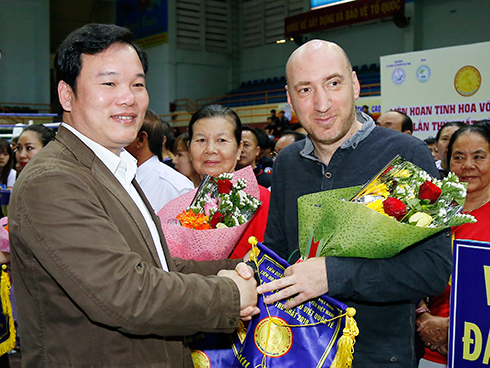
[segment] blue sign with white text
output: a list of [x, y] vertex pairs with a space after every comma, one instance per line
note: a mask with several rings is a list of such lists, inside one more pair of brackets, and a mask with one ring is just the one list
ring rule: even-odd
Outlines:
[[451, 314], [450, 319], [448, 367], [456, 368], [465, 367], [482, 367], [490, 365], [490, 243], [464, 240], [456, 240], [454, 244], [454, 266], [451, 289]]

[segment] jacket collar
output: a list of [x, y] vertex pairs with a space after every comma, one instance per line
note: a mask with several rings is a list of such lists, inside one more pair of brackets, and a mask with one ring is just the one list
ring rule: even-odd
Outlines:
[[[92, 173], [113, 196], [117, 200], [122, 204], [137, 226], [151, 254], [156, 265], [161, 267], [156, 248], [145, 220], [138, 208], [125, 189], [105, 164], [98, 158], [94, 152], [67, 128], [60, 126], [55, 139], [68, 149], [80, 163], [82, 165], [90, 169]], [[136, 184], [137, 190], [150, 212], [158, 230], [162, 244], [164, 241], [164, 237], [161, 231], [161, 224], [157, 217], [153, 215], [153, 211], [141, 190]], [[169, 262], [171, 256], [166, 251], [165, 253], [168, 265], [170, 270], [173, 266], [172, 262]], [[167, 247], [163, 246], [164, 250]]]

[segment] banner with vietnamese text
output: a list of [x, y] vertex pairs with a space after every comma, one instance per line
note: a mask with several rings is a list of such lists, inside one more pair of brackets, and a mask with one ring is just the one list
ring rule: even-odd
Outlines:
[[451, 289], [451, 311], [449, 333], [449, 347], [448, 368], [464, 368], [490, 366], [490, 360], [490, 243], [465, 240], [456, 240], [454, 244], [454, 266]]
[[382, 112], [390, 110], [400, 110], [410, 116], [414, 124], [414, 135], [422, 139], [435, 136], [441, 126], [450, 121], [462, 121], [471, 124], [478, 120], [490, 118], [490, 47], [490, 42], [481, 43], [384, 56], [380, 58], [381, 80]]

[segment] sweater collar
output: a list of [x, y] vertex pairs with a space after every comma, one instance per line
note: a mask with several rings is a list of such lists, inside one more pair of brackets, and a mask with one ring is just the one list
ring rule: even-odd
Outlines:
[[[368, 137], [368, 135], [372, 132], [376, 125], [372, 119], [368, 115], [358, 111], [356, 115], [357, 115], [357, 120], [362, 123], [363, 127], [341, 145], [340, 149], [346, 149], [350, 148], [355, 149], [361, 141]], [[306, 138], [305, 145], [300, 154], [302, 156], [306, 158], [312, 159], [315, 161], [321, 161], [314, 155], [315, 146], [309, 135]]]

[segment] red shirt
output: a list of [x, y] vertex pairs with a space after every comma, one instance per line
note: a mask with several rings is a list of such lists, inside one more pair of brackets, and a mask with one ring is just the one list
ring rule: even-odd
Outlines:
[[[456, 227], [452, 227], [452, 233], [455, 239], [460, 239], [481, 241], [490, 242], [490, 203], [488, 203], [483, 206], [469, 213], [477, 219], [477, 223], [468, 223]], [[449, 316], [450, 290], [450, 285], [448, 285], [443, 294], [431, 298], [429, 306], [432, 315], [447, 317]], [[433, 351], [426, 347], [425, 352], [424, 359], [434, 362], [443, 364], [447, 364], [447, 357]]]

